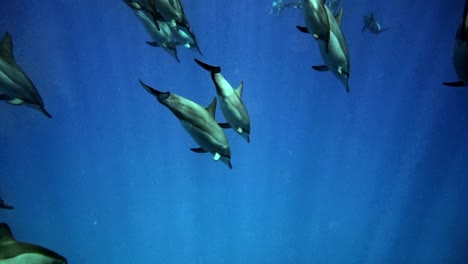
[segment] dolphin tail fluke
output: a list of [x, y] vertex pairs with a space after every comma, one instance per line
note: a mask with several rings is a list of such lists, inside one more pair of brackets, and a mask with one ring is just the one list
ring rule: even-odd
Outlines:
[[211, 73], [219, 73], [221, 72], [221, 68], [218, 66], [213, 66], [200, 61], [201, 60], [195, 59], [194, 59], [196, 63], [206, 70], [210, 72]]
[[462, 81], [458, 81], [456, 82], [444, 82], [443, 84], [450, 87], [460, 87], [467, 86], [467, 84], [466, 84]]
[[165, 93], [159, 91], [147, 85], [140, 80], [139, 81], [140, 83], [147, 92], [148, 90], [148, 92], [156, 97], [158, 97], [162, 95], [166, 95], [169, 96], [170, 94], [169, 92], [165, 92]]

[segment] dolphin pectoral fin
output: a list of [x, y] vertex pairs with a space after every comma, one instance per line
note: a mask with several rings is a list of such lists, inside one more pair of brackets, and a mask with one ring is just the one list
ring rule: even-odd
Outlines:
[[362, 29], [362, 33], [363, 32], [366, 30], [367, 26], [365, 24]]
[[304, 33], [310, 33], [307, 28], [308, 27], [300, 26], [296, 26], [296, 28], [300, 31]]
[[325, 65], [321, 65], [317, 66], [312, 66], [312, 67], [314, 70], [324, 72], [322, 71], [327, 71], [329, 70], [327, 66]]
[[7, 61], [10, 62], [16, 63], [13, 54], [13, 45], [11, 35], [7, 32], [4, 37], [0, 43], [0, 57], [1, 57]]
[[201, 148], [191, 148], [190, 150], [196, 153], [205, 153], [209, 152], [207, 151], [200, 147]]
[[217, 66], [213, 66], [205, 63], [195, 58], [195, 62], [203, 68], [211, 73], [219, 73], [221, 72], [221, 68]]
[[206, 108], [205, 108], [210, 114], [213, 118], [215, 118], [216, 106], [217, 100], [215, 96], [214, 98], [210, 105]]
[[8, 103], [14, 105], [20, 105], [24, 104], [24, 101], [22, 99], [16, 98], [14, 98], [10, 100], [9, 99]]
[[466, 84], [462, 81], [458, 81], [456, 82], [444, 82], [443, 84], [450, 87], [462, 87], [468, 85]]
[[226, 129], [230, 129], [231, 127], [232, 126], [228, 123], [218, 123], [221, 128]]
[[5, 94], [0, 94], [0, 101], [9, 101], [13, 99], [14, 98], [12, 98], [9, 96]]
[[154, 47], [162, 47], [156, 42], [154, 42], [146, 41], [147, 44]]
[[213, 160], [218, 161], [221, 157], [222, 156], [218, 153], [215, 153], [213, 159]]
[[163, 99], [163, 100], [168, 98], [170, 96], [170, 92], [161, 92], [147, 85], [140, 80], [139, 81], [140, 83], [143, 87], [147, 91], [151, 94], [158, 98]]

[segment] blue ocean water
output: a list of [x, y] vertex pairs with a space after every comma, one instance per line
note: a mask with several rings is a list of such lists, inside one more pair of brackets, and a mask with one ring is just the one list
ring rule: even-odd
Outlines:
[[[131, 10], [120, 0], [82, 1], [53, 0], [47, 1], [16, 0], [3, 3], [0, 9], [0, 34], [9, 31], [13, 38], [15, 59], [37, 86], [52, 120], [29, 108], [0, 104], [0, 197], [16, 207], [14, 211], [0, 210], [0, 221], [10, 224], [17, 239], [43, 245], [67, 257], [69, 263], [91, 264], [96, 263], [298, 263], [466, 263], [468, 243], [468, 89], [444, 87], [441, 82], [458, 80], [452, 65], [452, 52], [456, 31], [461, 19], [464, 1], [381, 1], [343, 0], [344, 11], [342, 29], [347, 39], [351, 58], [350, 94], [332, 74], [313, 71], [310, 66], [322, 64], [318, 48], [311, 37], [298, 31], [295, 25], [304, 25], [303, 16], [298, 9], [287, 9], [277, 16], [269, 15], [271, 0], [251, 1], [182, 0], [186, 14], [204, 55], [179, 47], [180, 64], [162, 50], [146, 45], [149, 37]], [[244, 80], [243, 98], [252, 121], [251, 144], [231, 131], [226, 131], [232, 148], [232, 170], [208, 155], [192, 153], [189, 148], [197, 146], [173, 115], [139, 85], [138, 78], [159, 90], [174, 92], [206, 106], [216, 94], [208, 73], [193, 62], [194, 58], [222, 67], [222, 73], [234, 87]], [[373, 11], [382, 24], [392, 29], [379, 35], [362, 32], [363, 17]], [[217, 119], [224, 120], [218, 108]]]

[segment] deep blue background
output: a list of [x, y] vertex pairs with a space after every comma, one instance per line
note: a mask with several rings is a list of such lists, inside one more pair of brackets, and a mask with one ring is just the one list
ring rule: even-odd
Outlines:
[[[269, 16], [270, 0], [254, 1], [183, 0], [185, 11], [205, 56], [179, 47], [180, 64], [162, 50], [147, 45], [148, 36], [131, 10], [120, 0], [82, 1], [57, 0], [41, 1], [16, 0], [3, 3], [0, 9], [0, 35], [9, 30], [13, 37], [15, 58], [37, 86], [53, 119], [28, 108], [0, 104], [0, 196], [17, 208], [13, 211], [0, 211], [0, 220], [10, 224], [18, 240], [33, 242], [49, 247], [67, 257], [70, 263], [299, 263], [466, 263], [468, 238], [468, 89], [443, 87], [440, 82], [457, 80], [451, 61], [455, 33], [462, 16], [463, 0], [364, 1], [343, 0], [344, 14], [342, 28], [348, 41], [351, 59], [350, 93], [329, 73], [314, 72], [310, 66], [322, 63], [317, 47], [310, 36], [299, 32], [294, 26], [304, 23], [300, 10], [285, 10], [281, 16]], [[252, 130], [250, 145], [232, 131], [227, 131], [232, 148], [233, 171], [220, 162], [213, 162], [210, 156], [191, 153], [188, 148], [197, 147], [172, 114], [139, 86], [139, 78], [158, 89], [171, 91], [207, 106], [215, 93], [209, 74], [194, 63], [193, 57], [222, 67], [224, 76], [236, 87], [242, 79], [245, 84], [243, 97], [251, 116]], [[378, 36], [362, 31], [362, 17], [372, 11], [390, 30]]]

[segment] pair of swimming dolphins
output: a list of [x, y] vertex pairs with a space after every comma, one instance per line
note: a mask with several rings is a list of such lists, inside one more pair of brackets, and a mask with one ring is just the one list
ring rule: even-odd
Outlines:
[[[232, 170], [230, 144], [222, 128], [232, 128], [248, 142], [250, 142], [250, 118], [241, 97], [243, 89], [243, 81], [237, 89], [235, 90], [221, 74], [221, 68], [216, 66], [212, 66], [195, 59], [196, 63], [206, 70], [209, 71], [217, 92], [217, 97], [215, 97], [209, 106], [205, 108], [190, 100], [176, 94], [168, 92], [161, 92], [147, 85], [140, 80], [140, 84], [162, 104], [170, 110], [179, 120], [184, 128], [191, 136], [199, 146], [198, 148], [192, 148], [191, 150], [197, 153], [212, 153], [214, 160], [220, 160]], [[227, 123], [222, 124], [218, 124], [215, 118], [217, 99], [218, 98], [222, 111]]]
[[0, 100], [5, 101], [13, 105], [24, 105], [29, 106], [40, 111], [45, 115], [50, 118], [52, 117], [45, 109], [43, 100], [37, 90], [35, 86], [20, 66], [16, 63], [13, 52], [13, 44], [11, 35], [7, 31], [0, 43]]
[[202, 55], [197, 42], [195, 35], [191, 30], [188, 20], [185, 15], [183, 8], [179, 0], [123, 0], [132, 10], [139, 19], [147, 32], [153, 40], [146, 43], [155, 47], [161, 47], [175, 58], [177, 62], [180, 62], [177, 53], [177, 46], [182, 45], [187, 48], [196, 50]]
[[53, 251], [38, 245], [33, 244], [29, 243], [20, 242], [15, 239], [9, 226], [5, 223], [0, 223], [0, 264], [66, 264], [67, 262], [66, 258]]
[[350, 75], [350, 58], [347, 44], [341, 29], [341, 23], [343, 12], [343, 7], [335, 18], [332, 13], [322, 0], [302, 0], [302, 9], [306, 26], [296, 26], [300, 31], [306, 33], [310, 33], [317, 42], [320, 50], [321, 55], [326, 65], [313, 66], [311, 67], [317, 71], [331, 71], [343, 84], [348, 93], [350, 90], [348, 82]]

